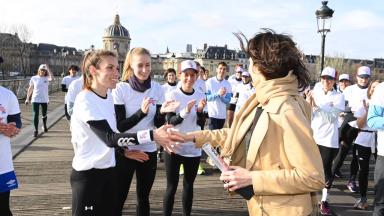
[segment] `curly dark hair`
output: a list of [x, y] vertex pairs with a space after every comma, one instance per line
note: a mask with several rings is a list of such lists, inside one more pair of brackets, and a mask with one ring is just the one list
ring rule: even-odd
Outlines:
[[[252, 60], [254, 65], [250, 65], [250, 68], [256, 66], [265, 77], [267, 80], [285, 77], [291, 70], [295, 74], [298, 80], [298, 87], [301, 92], [309, 85], [309, 73], [304, 64], [303, 58], [303, 54], [296, 46], [296, 44], [289, 35], [275, 33], [273, 30], [264, 28], [257, 34], [248, 41], [246, 37], [242, 32], [237, 33], [233, 33], [239, 40], [241, 48]], [[243, 44], [245, 40], [246, 44]]]

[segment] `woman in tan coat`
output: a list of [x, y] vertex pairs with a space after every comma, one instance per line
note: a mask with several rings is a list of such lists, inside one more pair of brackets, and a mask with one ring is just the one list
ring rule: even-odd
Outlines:
[[[253, 197], [247, 202], [250, 215], [310, 215], [316, 203], [315, 192], [321, 190], [324, 186], [324, 174], [320, 154], [313, 138], [310, 122], [311, 116], [311, 107], [298, 93], [308, 85], [309, 77], [302, 60], [302, 53], [296, 48], [295, 44], [289, 36], [277, 34], [271, 30], [264, 30], [264, 32], [256, 35], [244, 47], [242, 38], [246, 37], [242, 34], [236, 34], [244, 51], [250, 56], [250, 70], [256, 91], [247, 101], [235, 117], [231, 128], [210, 131], [208, 130], [189, 133], [185, 138], [189, 140], [194, 140], [198, 148], [208, 142], [215, 146], [222, 146], [221, 155], [229, 159], [232, 170], [223, 172], [219, 180], [225, 181], [224, 187], [231, 191], [251, 185], [254, 193]], [[257, 110], [262, 111], [256, 124], [252, 124]]]

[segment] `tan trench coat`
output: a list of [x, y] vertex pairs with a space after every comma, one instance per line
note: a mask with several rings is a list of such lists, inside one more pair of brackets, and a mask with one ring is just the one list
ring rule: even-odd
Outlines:
[[253, 120], [256, 111], [256, 107], [260, 105], [255, 94], [243, 105], [243, 107], [236, 115], [231, 128], [211, 131], [207, 130], [192, 132], [195, 136], [197, 147], [209, 142], [213, 145], [222, 147], [222, 155], [230, 158], [230, 164], [243, 167], [251, 171], [253, 185], [255, 196], [247, 202], [249, 215], [282, 215], [287, 216], [310, 215], [315, 201], [310, 192], [320, 191], [324, 186], [324, 176], [322, 162], [318, 149], [313, 138], [310, 124], [311, 108], [302, 97], [293, 95], [286, 95], [270, 98], [262, 105], [263, 111], [253, 132], [248, 153], [246, 151], [246, 145], [243, 140]]

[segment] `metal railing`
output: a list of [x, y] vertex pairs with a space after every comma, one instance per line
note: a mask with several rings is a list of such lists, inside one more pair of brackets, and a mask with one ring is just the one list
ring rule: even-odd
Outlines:
[[[25, 99], [27, 94], [27, 92], [29, 85], [30, 78], [25, 78], [27, 79], [16, 79], [4, 80], [0, 80], [0, 86], [2, 86], [9, 89], [14, 92], [18, 99]], [[52, 93], [61, 90], [61, 84], [62, 78], [60, 77], [55, 77], [49, 84], [49, 93]]]

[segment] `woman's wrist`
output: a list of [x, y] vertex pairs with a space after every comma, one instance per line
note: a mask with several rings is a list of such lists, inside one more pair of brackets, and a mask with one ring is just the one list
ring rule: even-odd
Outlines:
[[193, 142], [195, 143], [196, 142], [196, 138], [194, 134], [187, 134], [185, 138], [186, 141]]

